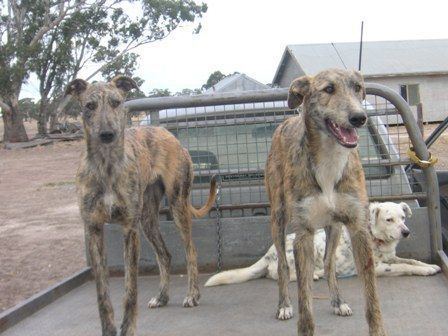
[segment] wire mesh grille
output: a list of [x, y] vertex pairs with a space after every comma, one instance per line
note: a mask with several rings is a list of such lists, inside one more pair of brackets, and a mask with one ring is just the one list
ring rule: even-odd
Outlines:
[[[290, 110], [284, 101], [228, 105], [214, 105], [203, 107], [175, 108], [142, 113], [132, 121], [135, 126], [154, 125], [165, 127], [177, 137], [183, 146], [189, 150], [195, 171], [194, 188], [192, 192], [192, 201], [194, 205], [202, 205], [208, 196], [208, 184], [213, 175], [219, 175], [222, 180], [221, 208], [223, 217], [233, 217], [267, 215], [269, 211], [263, 180], [265, 163], [270, 149], [272, 135], [276, 127], [286, 118], [300, 112]], [[391, 103], [382, 97], [369, 95], [364, 104], [369, 116], [368, 125], [360, 130], [359, 151], [365, 171], [368, 191], [371, 200], [389, 200], [414, 199], [425, 196], [414, 192], [416, 185], [408, 179], [404, 168], [409, 162], [406, 152], [410, 145], [408, 135], [397, 110]]]

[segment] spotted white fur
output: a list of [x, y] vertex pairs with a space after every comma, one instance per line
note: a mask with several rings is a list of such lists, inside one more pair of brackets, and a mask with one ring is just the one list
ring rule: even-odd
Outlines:
[[[406, 203], [399, 203], [387, 202], [383, 203], [370, 203], [370, 223], [373, 241], [373, 249], [375, 260], [375, 273], [379, 276], [423, 275], [423, 276], [436, 274], [441, 270], [439, 266], [428, 264], [412, 259], [400, 258], [396, 256], [396, 247], [402, 237], [402, 233], [408, 230], [403, 218], [412, 216], [411, 210]], [[250, 267], [222, 272], [213, 276], [206, 282], [205, 286], [213, 286], [225, 284], [239, 283], [258, 278], [265, 277], [277, 280], [277, 254], [275, 246], [271, 246], [265, 255], [258, 261]], [[356, 275], [356, 271], [349, 234], [344, 226], [336, 253], [336, 272], [339, 277], [347, 277]], [[315, 232], [314, 243], [314, 254], [315, 260], [314, 279], [318, 280], [324, 276], [324, 259], [326, 238], [324, 229], [320, 229]], [[293, 252], [293, 242], [296, 234], [288, 234], [286, 238], [286, 254], [290, 272], [290, 281], [296, 281], [296, 276]], [[347, 316], [352, 314], [350, 308], [342, 305], [335, 310], [335, 314]]]

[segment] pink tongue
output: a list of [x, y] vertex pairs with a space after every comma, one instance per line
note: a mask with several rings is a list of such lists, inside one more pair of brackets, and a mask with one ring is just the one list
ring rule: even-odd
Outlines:
[[358, 138], [357, 133], [355, 129], [349, 129], [340, 127], [338, 130], [340, 135], [345, 142], [352, 143], [357, 142]]

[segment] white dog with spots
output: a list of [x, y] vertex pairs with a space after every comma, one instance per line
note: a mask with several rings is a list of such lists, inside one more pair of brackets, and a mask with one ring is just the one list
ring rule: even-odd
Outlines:
[[[396, 248], [400, 240], [409, 236], [410, 232], [405, 223], [405, 216], [410, 217], [412, 213], [408, 205], [404, 203], [383, 202], [385, 203], [370, 203], [370, 232], [372, 236], [376, 276], [388, 276], [417, 275], [426, 276], [436, 274], [441, 270], [439, 266], [428, 264], [412, 259], [405, 259], [396, 256]], [[205, 286], [212, 286], [244, 282], [253, 279], [265, 277], [277, 280], [277, 252], [273, 244], [266, 254], [258, 261], [249, 267], [221, 272], [213, 276], [206, 282]], [[349, 235], [344, 226], [336, 253], [336, 269], [338, 277], [347, 277], [357, 275]], [[324, 260], [326, 236], [324, 229], [316, 230], [314, 241], [314, 253], [315, 259], [314, 280], [324, 277]], [[290, 281], [296, 281], [296, 276], [293, 252], [293, 242], [296, 234], [288, 234], [286, 241], [286, 252], [290, 273]], [[351, 315], [348, 311], [346, 315]]]

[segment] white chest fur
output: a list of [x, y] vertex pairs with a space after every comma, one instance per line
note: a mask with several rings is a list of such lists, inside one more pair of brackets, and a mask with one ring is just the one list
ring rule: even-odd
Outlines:
[[318, 157], [317, 161], [315, 164], [315, 177], [322, 191], [323, 200], [333, 209], [335, 206], [335, 192], [334, 187], [339, 182], [342, 177], [343, 172], [346, 165], [349, 153], [349, 149], [345, 148], [338, 144], [328, 139], [322, 143], [322, 150]]
[[116, 199], [116, 197], [114, 193], [110, 190], [108, 190], [104, 195], [103, 200], [104, 206], [106, 210], [109, 214], [112, 212], [112, 208], [115, 203]]

